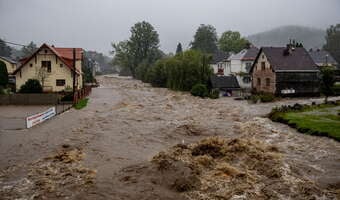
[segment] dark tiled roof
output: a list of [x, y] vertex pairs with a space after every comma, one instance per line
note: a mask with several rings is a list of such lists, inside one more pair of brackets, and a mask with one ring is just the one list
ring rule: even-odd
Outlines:
[[255, 47], [250, 47], [252, 48], [247, 49], [247, 51], [241, 60], [255, 60], [257, 55], [259, 51], [259, 49]]
[[222, 61], [228, 58], [229, 54], [225, 52], [221, 51], [217, 51], [217, 52], [213, 54], [211, 64], [217, 64], [217, 63]]
[[0, 56], [0, 58], [4, 59], [5, 60], [10, 63], [14, 64], [18, 63], [17, 62], [8, 57]]
[[235, 89], [239, 89], [240, 87], [237, 80], [235, 76], [219, 76], [214, 75], [210, 77], [212, 78], [211, 79], [212, 87], [214, 88], [218, 88]]
[[263, 51], [270, 63], [274, 71], [280, 70], [289, 71], [299, 70], [303, 71], [318, 70], [318, 68], [308, 53], [304, 48], [296, 48], [293, 50], [287, 55], [285, 52], [287, 48], [285, 47], [263, 47], [260, 52]]
[[333, 57], [332, 57], [330, 53], [324, 50], [314, 50], [316, 51], [311, 50], [308, 52], [316, 64], [325, 64], [327, 62], [329, 64], [337, 65], [337, 63]]

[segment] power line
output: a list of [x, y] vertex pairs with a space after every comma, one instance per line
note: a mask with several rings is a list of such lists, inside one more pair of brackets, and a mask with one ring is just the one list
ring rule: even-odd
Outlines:
[[25, 47], [29, 47], [26, 45], [20, 44], [12, 42], [1, 40], [1, 42], [9, 44], [14, 45]]

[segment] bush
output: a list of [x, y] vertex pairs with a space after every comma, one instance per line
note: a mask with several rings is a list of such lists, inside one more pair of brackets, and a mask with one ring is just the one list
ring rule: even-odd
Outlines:
[[194, 96], [198, 96], [203, 98], [208, 96], [208, 90], [206, 86], [206, 85], [201, 84], [197, 84], [193, 86], [191, 90], [191, 94]]
[[265, 102], [263, 103], [269, 102], [273, 102], [275, 100], [275, 96], [272, 94], [267, 93], [269, 94], [264, 94], [260, 95], [260, 98], [261, 102]]
[[256, 103], [260, 100], [260, 96], [258, 95], [254, 95], [250, 96], [250, 98], [251, 102]]
[[75, 106], [74, 105], [75, 109], [79, 110], [85, 108], [87, 106], [88, 102], [89, 99], [87, 98], [83, 99], [81, 99]]
[[250, 97], [250, 99], [253, 103], [257, 103], [259, 100], [263, 103], [269, 102], [273, 102], [275, 100], [275, 96], [273, 94], [267, 93], [263, 93], [259, 94], [255, 94]]
[[18, 92], [23, 93], [42, 93], [43, 90], [41, 85], [39, 81], [35, 79], [31, 79], [27, 80], [25, 84], [21, 86], [20, 91]]
[[214, 89], [212, 90], [211, 90], [210, 94], [210, 98], [213, 99], [218, 99], [219, 97], [220, 92], [219, 89]]
[[167, 80], [167, 76], [165, 63], [164, 60], [159, 60], [155, 65], [150, 68], [149, 69], [146, 76], [147, 81], [153, 86], [156, 87], [166, 87]]

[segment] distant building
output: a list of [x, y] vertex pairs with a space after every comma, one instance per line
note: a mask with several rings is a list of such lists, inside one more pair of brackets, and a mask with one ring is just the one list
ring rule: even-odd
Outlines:
[[317, 50], [310, 49], [308, 53], [312, 58], [316, 65], [318, 65], [320, 67], [326, 66], [330, 66], [337, 67], [338, 65], [338, 64], [334, 58], [332, 57], [330, 53], [324, 50], [317, 49]]
[[16, 78], [16, 89], [19, 90], [22, 85], [29, 79], [36, 79], [40, 81], [42, 85], [45, 92], [58, 92], [73, 88], [73, 78], [75, 75], [75, 83], [76, 89], [81, 89], [83, 86], [83, 76], [82, 67], [83, 53], [83, 49], [79, 48], [76, 48], [75, 63], [75, 68], [73, 65], [74, 61], [73, 56], [73, 48], [62, 48], [46, 45], [48, 44], [44, 44], [29, 57], [22, 59], [20, 64], [18, 68], [14, 71]]
[[291, 95], [296, 96], [315, 95], [319, 94], [319, 71], [318, 67], [314, 62], [307, 51], [303, 47], [295, 48], [288, 45], [287, 47], [262, 47], [259, 52], [251, 69], [250, 72], [252, 76], [252, 87], [255, 92], [262, 92], [285, 96]]
[[259, 51], [259, 49], [255, 47], [251, 47], [247, 49], [244, 49], [238, 53], [230, 56], [227, 60], [226, 65], [225, 75], [235, 75], [241, 88], [248, 89], [252, 88], [251, 87], [251, 78], [249, 72], [254, 62]]
[[225, 52], [221, 51], [217, 51], [217, 52], [213, 54], [211, 63], [210, 64], [211, 68], [212, 67], [214, 74], [219, 75], [227, 75], [225, 74], [226, 68], [226, 61], [228, 57], [229, 54]]
[[17, 62], [11, 59], [11, 58], [0, 56], [0, 60], [4, 62], [6, 66], [8, 74], [9, 82], [9, 83], [14, 84], [15, 84], [15, 75], [14, 77], [13, 72], [16, 70], [17, 66]]
[[232, 96], [234, 91], [237, 91], [241, 89], [235, 76], [232, 75], [228, 76], [214, 75], [210, 78], [211, 81], [211, 85], [213, 89], [219, 89], [220, 91], [220, 96]]
[[12, 75], [14, 71], [15, 71], [17, 66], [17, 62], [11, 59], [11, 58], [0, 56], [0, 60], [4, 62], [6, 65], [7, 71], [9, 75]]

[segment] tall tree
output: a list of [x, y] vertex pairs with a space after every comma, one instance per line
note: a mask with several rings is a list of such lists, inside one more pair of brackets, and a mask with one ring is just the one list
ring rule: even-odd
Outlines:
[[0, 56], [9, 57], [11, 56], [11, 47], [10, 47], [7, 45], [6, 44], [4, 40], [0, 39]]
[[38, 48], [36, 44], [35, 44], [32, 40], [29, 44], [24, 47], [22, 47], [21, 51], [22, 57], [27, 57], [33, 54]]
[[324, 49], [328, 51], [334, 58], [339, 64], [340, 62], [340, 24], [335, 25], [329, 26], [331, 27], [327, 29], [326, 42]]
[[120, 70], [120, 72], [125, 72], [122, 74], [127, 75], [131, 75], [131, 73], [134, 69], [132, 61], [132, 57], [129, 45], [129, 41], [125, 40], [126, 41], [122, 41], [116, 44], [113, 43], [112, 46], [114, 50], [112, 52], [114, 55], [114, 59], [113, 57], [112, 63], [114, 66], [118, 66], [118, 67]]
[[194, 40], [191, 44], [191, 49], [198, 50], [204, 53], [209, 53], [213, 54], [214, 53], [218, 50], [217, 45], [217, 41], [218, 39], [216, 29], [211, 25], [207, 25], [201, 24], [197, 30], [194, 37]]
[[[133, 77], [137, 79], [136, 73], [138, 66], [144, 67], [153, 64], [156, 60], [160, 58], [162, 54], [159, 48], [159, 35], [151, 24], [147, 22], [143, 21], [135, 24], [131, 29], [131, 36], [129, 40], [116, 44], [118, 45], [113, 45], [114, 50], [115, 54], [115, 63], [122, 67], [128, 68], [130, 70]], [[138, 70], [145, 72], [144, 68], [143, 70]]]
[[182, 45], [181, 43], [178, 43], [176, 50], [176, 55], [182, 53], [183, 52]]
[[222, 51], [229, 52], [234, 52], [236, 53], [247, 47], [247, 46], [249, 43], [249, 41], [242, 37], [240, 33], [236, 31], [228, 31], [224, 32], [218, 42], [219, 43], [219, 47]]
[[333, 87], [336, 81], [335, 79], [334, 70], [332, 67], [328, 67], [326, 66], [321, 68], [321, 73], [322, 77], [321, 82], [321, 94], [322, 92], [325, 96], [325, 103], [329, 102], [328, 101], [328, 97], [333, 94]]

